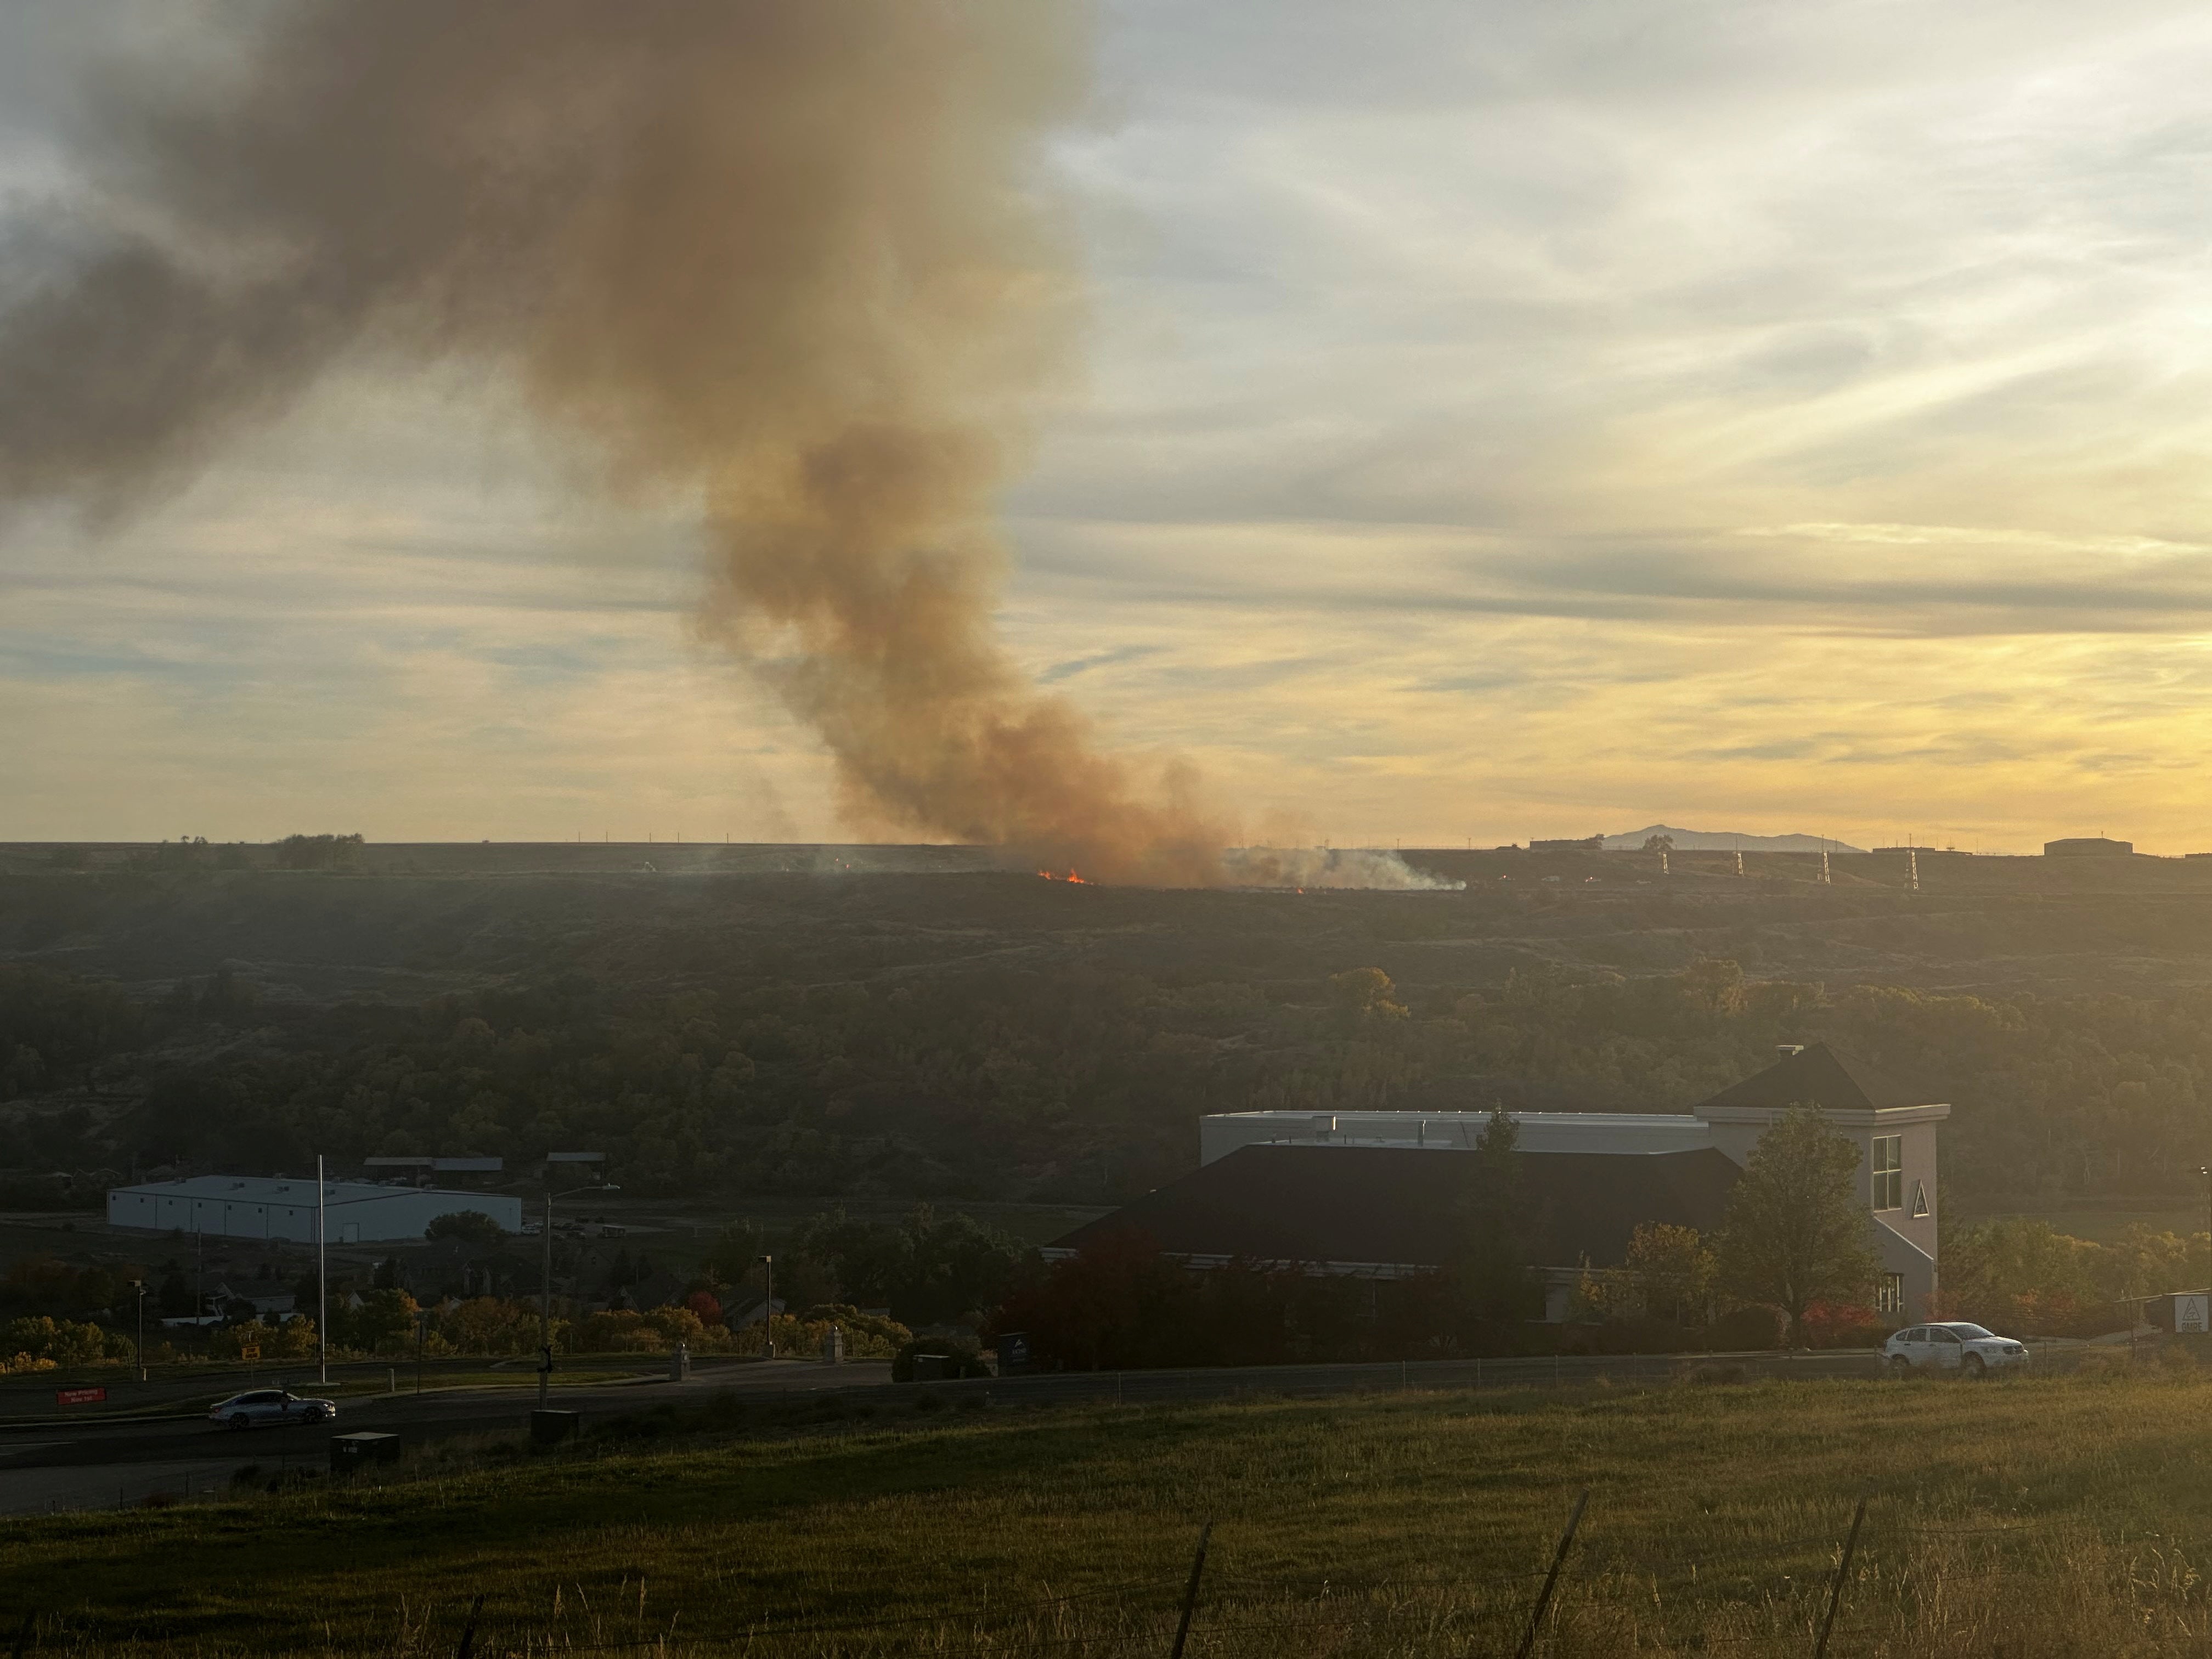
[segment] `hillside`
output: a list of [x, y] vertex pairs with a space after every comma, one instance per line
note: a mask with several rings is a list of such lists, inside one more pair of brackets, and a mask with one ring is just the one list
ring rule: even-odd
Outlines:
[[2196, 1435], [2212, 1393], [2190, 1367], [2179, 1374], [1989, 1384], [1814, 1382], [1538, 1394], [1493, 1391], [1197, 1407], [941, 1411], [938, 1398], [637, 1419], [556, 1454], [526, 1455], [511, 1443], [421, 1452], [386, 1484], [305, 1489], [204, 1509], [33, 1518], [0, 1539], [1, 1617], [33, 1620], [40, 1647], [83, 1655], [453, 1652], [475, 1607], [475, 1654], [577, 1650], [793, 1656], [1166, 1651], [1202, 1522], [1214, 1527], [1193, 1610], [1193, 1652], [1258, 1659], [1511, 1650], [1579, 1492], [1591, 1494], [1542, 1634], [1547, 1656], [1809, 1652], [1858, 1499], [1869, 1500], [1838, 1615], [1833, 1652], [2186, 1655], [2201, 1651], [2205, 1605], [2195, 1571], [2212, 1507], [2178, 1445]]
[[[626, 848], [365, 850], [412, 871], [310, 872], [169, 866], [114, 848], [74, 869], [21, 848], [0, 881], [0, 1180], [169, 1166], [295, 1170], [315, 1152], [477, 1152], [521, 1158], [556, 1141], [606, 1146], [637, 1190], [1111, 1203], [1189, 1167], [1198, 1115], [1251, 1105], [1683, 1109], [1759, 1066], [1778, 1042], [1832, 1039], [1954, 1103], [1946, 1182], [1989, 1205], [2189, 1191], [2212, 1080], [2212, 869], [2202, 861], [1923, 858], [1918, 892], [1897, 857], [1835, 858], [1828, 886], [1804, 856], [1683, 854], [1664, 878], [1646, 855], [1416, 852], [1408, 860], [1468, 886], [1454, 891], [1153, 891], [1077, 885], [988, 868], [960, 849], [685, 849], [695, 872], [548, 868], [554, 854], [587, 864]], [[1391, 982], [1378, 1000], [1339, 976], [1373, 968]]]

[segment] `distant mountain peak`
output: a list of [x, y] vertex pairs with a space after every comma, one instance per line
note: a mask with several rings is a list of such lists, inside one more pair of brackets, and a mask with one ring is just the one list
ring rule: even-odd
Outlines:
[[1855, 853], [1865, 850], [1834, 839], [1803, 834], [1766, 836], [1727, 831], [1694, 830], [1657, 823], [1641, 830], [1603, 837], [1603, 846], [1609, 850], [1640, 849], [1653, 835], [1670, 837], [1675, 849], [1683, 851], [1730, 850], [1797, 852], [1819, 852], [1823, 847], [1835, 853]]

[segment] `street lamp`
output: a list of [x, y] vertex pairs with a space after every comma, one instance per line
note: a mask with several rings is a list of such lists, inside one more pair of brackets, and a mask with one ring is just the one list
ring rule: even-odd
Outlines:
[[550, 1310], [552, 1262], [553, 1206], [556, 1197], [572, 1197], [588, 1193], [620, 1191], [619, 1186], [604, 1183], [578, 1188], [556, 1194], [551, 1188], [551, 1164], [565, 1163], [586, 1164], [604, 1162], [604, 1153], [553, 1153], [547, 1157], [541, 1288], [541, 1364], [539, 1368], [538, 1410], [547, 1409], [553, 1364], [550, 1329]]

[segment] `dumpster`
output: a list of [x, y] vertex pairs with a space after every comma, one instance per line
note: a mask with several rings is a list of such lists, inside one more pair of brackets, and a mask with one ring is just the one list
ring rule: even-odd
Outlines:
[[574, 1436], [579, 1425], [578, 1413], [569, 1410], [533, 1410], [531, 1414], [531, 1437], [534, 1443], [552, 1444]]
[[390, 1432], [357, 1431], [332, 1437], [329, 1443], [330, 1469], [333, 1474], [356, 1473], [372, 1465], [397, 1462], [401, 1447], [401, 1436]]

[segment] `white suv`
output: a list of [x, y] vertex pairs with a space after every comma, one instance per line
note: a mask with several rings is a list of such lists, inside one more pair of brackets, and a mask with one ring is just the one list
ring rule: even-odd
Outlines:
[[2025, 1370], [2031, 1360], [2026, 1346], [2015, 1340], [2001, 1337], [1976, 1324], [1961, 1321], [1905, 1328], [1890, 1336], [1882, 1351], [1891, 1373], [1901, 1376], [1917, 1371], [1948, 1370], [1972, 1379], [1998, 1370]]
[[333, 1420], [337, 1413], [334, 1402], [327, 1399], [300, 1397], [283, 1389], [263, 1389], [238, 1394], [214, 1406], [209, 1413], [210, 1419], [238, 1431], [264, 1425]]

